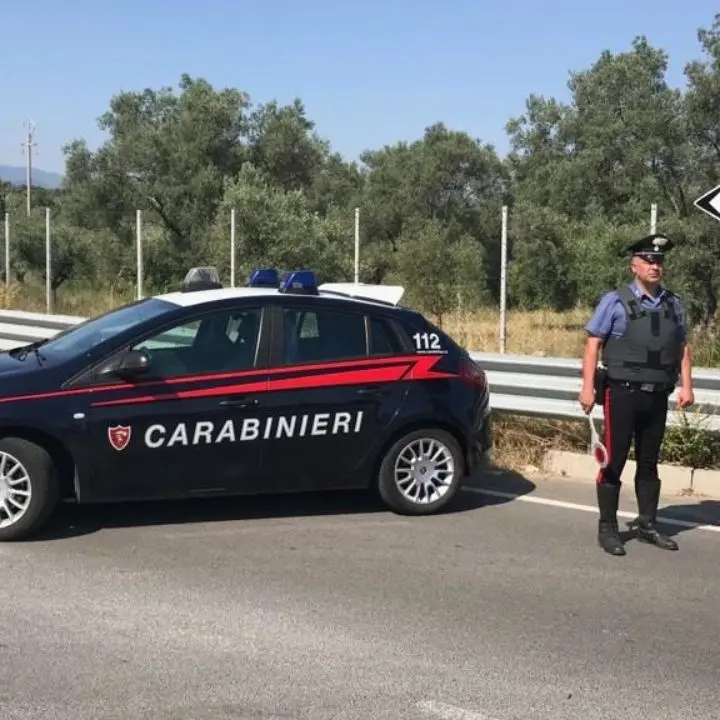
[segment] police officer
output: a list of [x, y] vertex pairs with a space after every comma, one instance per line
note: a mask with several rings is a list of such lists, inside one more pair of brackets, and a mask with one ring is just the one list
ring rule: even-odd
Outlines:
[[[622, 474], [633, 439], [636, 458], [635, 490], [638, 508], [638, 538], [664, 549], [678, 550], [676, 542], [659, 532], [655, 525], [660, 489], [657, 465], [665, 430], [669, 397], [680, 380], [677, 398], [678, 408], [686, 408], [694, 403], [691, 375], [691, 357], [683, 317], [683, 309], [679, 297], [662, 286], [665, 253], [672, 249], [674, 243], [664, 235], [651, 234], [629, 245], [622, 254], [630, 255], [630, 269], [634, 276], [634, 281], [604, 295], [586, 327], [588, 335], [583, 360], [583, 378], [579, 400], [584, 412], [589, 413], [596, 402], [604, 404], [604, 443], [608, 452], [608, 465], [597, 474], [597, 496], [599, 511], [598, 542], [604, 550], [613, 555], [626, 555], [618, 530], [617, 515]], [[602, 366], [598, 368], [598, 358], [602, 350]]]

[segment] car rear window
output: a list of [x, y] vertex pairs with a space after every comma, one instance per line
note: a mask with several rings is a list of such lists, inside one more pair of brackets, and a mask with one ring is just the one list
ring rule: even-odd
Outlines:
[[376, 317], [370, 317], [370, 353], [374, 356], [380, 355], [399, 354], [404, 353], [404, 348], [400, 340], [391, 326], [385, 319]]

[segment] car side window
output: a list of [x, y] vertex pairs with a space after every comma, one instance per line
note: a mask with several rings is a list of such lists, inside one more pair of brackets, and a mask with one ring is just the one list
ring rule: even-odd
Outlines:
[[261, 308], [226, 310], [210, 313], [192, 321], [178, 324], [131, 346], [132, 350], [144, 350], [151, 356], [151, 376], [165, 378], [196, 374], [239, 371], [252, 368], [254, 364], [260, 326]]
[[286, 308], [283, 311], [283, 355], [282, 362], [286, 365], [317, 362], [328, 362], [367, 357], [367, 346], [364, 315], [360, 313], [331, 310], [318, 310]]
[[370, 352], [371, 356], [401, 354], [404, 352], [404, 348], [389, 324], [385, 319], [374, 317], [369, 317], [370, 331]]

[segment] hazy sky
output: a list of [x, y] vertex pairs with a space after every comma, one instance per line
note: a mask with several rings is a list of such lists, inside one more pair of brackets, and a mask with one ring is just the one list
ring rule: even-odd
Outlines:
[[505, 121], [523, 111], [525, 99], [532, 92], [566, 98], [568, 71], [583, 69], [596, 60], [603, 49], [625, 50], [639, 33], [670, 53], [670, 83], [681, 86], [685, 62], [700, 56], [697, 27], [710, 25], [719, 6], [709, 0], [676, 3], [669, 0], [606, 0], [579, 11], [580, 2], [564, 0], [502, 2], [405, 0], [367, 0], [362, 3], [298, 0], [172, 2], [89, 0], [35, 0], [31, 3], [4, 2], [0, 19], [0, 164], [22, 165], [23, 120], [36, 122], [37, 168], [63, 171], [62, 144], [83, 136], [94, 149], [104, 140], [95, 123], [117, 91], [176, 85], [182, 72], [208, 79], [214, 86], [235, 86], [248, 92], [254, 102], [302, 98], [320, 133], [347, 157], [355, 157], [364, 149], [420, 136], [426, 126], [438, 120], [506, 150]]

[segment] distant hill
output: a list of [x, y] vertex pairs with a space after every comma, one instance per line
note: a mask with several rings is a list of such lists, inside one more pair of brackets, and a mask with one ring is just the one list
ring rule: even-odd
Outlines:
[[[64, 177], [57, 173], [45, 171], [33, 167], [32, 176], [32, 182], [34, 186], [41, 187], [48, 189], [55, 189], [59, 187]], [[14, 184], [21, 185], [25, 185], [26, 171], [25, 167], [4, 166], [0, 164], [0, 180]]]

